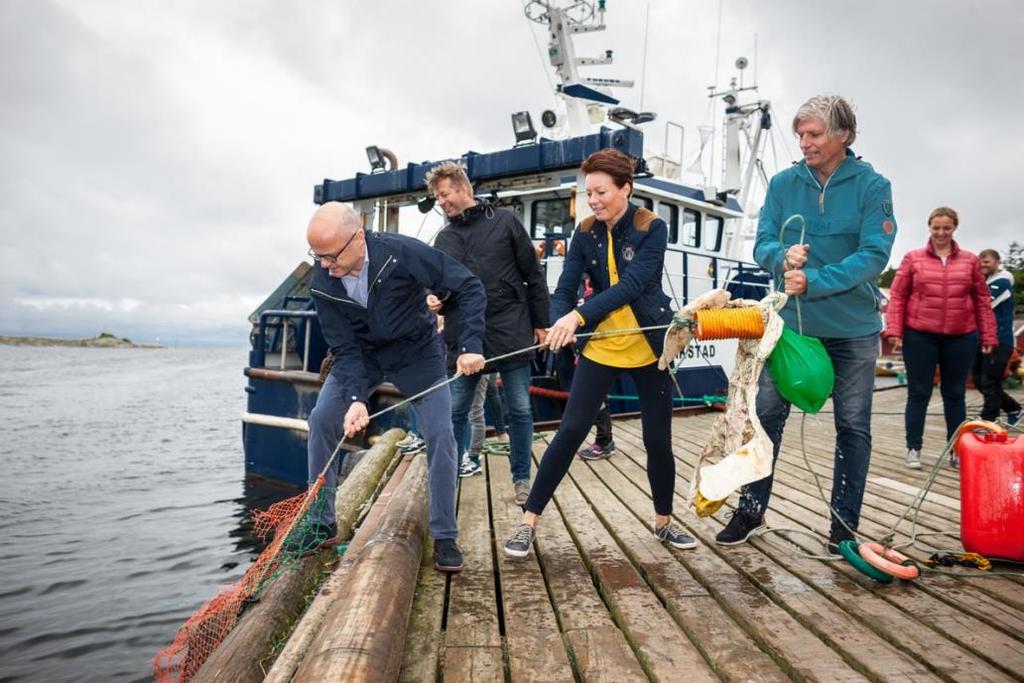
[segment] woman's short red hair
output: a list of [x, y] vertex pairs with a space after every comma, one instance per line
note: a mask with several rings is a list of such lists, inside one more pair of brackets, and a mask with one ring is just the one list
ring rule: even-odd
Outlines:
[[597, 172], [603, 172], [609, 175], [617, 187], [622, 188], [629, 182], [632, 191], [634, 173], [636, 168], [636, 161], [631, 157], [619, 151], [612, 149], [602, 149], [590, 155], [581, 165], [580, 169], [586, 174]]

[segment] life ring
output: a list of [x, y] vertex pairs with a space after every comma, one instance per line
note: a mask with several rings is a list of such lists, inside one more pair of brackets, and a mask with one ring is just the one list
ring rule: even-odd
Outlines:
[[912, 580], [918, 578], [920, 572], [917, 566], [901, 564], [909, 559], [895, 550], [883, 548], [881, 544], [870, 542], [860, 544], [858, 551], [861, 557], [875, 568], [889, 574], [894, 577], [906, 580]]
[[858, 551], [860, 544], [853, 540], [845, 540], [840, 542], [838, 546], [840, 553], [848, 563], [864, 575], [878, 582], [886, 584], [893, 582], [893, 576], [876, 568], [861, 557]]

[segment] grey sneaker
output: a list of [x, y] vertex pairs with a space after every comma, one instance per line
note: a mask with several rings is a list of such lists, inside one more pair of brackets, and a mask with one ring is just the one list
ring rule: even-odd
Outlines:
[[529, 480], [520, 480], [514, 482], [514, 500], [517, 505], [522, 506], [526, 504], [531, 488]]
[[516, 558], [524, 558], [528, 556], [531, 545], [535, 537], [535, 530], [529, 525], [525, 523], [520, 523], [515, 529], [513, 533], [504, 544], [504, 550], [507, 555]]
[[479, 474], [482, 472], [481, 463], [467, 454], [465, 454], [461, 462], [458, 474], [459, 478], [465, 478]]
[[656, 528], [654, 534], [657, 539], [668, 544], [672, 547], [678, 549], [688, 549], [695, 548], [697, 544], [694, 538], [685, 533], [682, 527], [672, 521], [662, 526]]
[[908, 449], [906, 457], [906, 466], [911, 469], [921, 469], [921, 458], [919, 449]]
[[411, 432], [396, 444], [402, 454], [408, 454], [415, 453], [425, 448], [425, 441], [414, 433]]
[[1007, 414], [1006, 425], [1011, 427], [1016, 426], [1021, 422], [1022, 416], [1022, 411], [1018, 409], [1017, 411], [1011, 412]]

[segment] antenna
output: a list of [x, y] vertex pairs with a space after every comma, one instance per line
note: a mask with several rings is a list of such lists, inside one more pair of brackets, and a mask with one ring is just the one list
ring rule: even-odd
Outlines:
[[754, 86], [756, 90], [758, 82], [757, 79], [758, 53], [758, 44], [757, 35], [755, 32], [754, 37], [754, 55], [753, 62], [754, 70], [753, 74], [754, 80]]
[[640, 93], [639, 108], [642, 112], [643, 106], [646, 77], [646, 70], [648, 50], [649, 21], [650, 15], [650, 0], [647, 2], [645, 23], [644, 46], [641, 78]]

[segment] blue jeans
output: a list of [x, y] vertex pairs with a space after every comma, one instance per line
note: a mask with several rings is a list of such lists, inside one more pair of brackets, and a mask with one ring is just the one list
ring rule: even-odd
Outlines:
[[[833, 403], [836, 437], [831, 506], [852, 529], [857, 529], [871, 453], [871, 435], [870, 426], [876, 361], [879, 347], [878, 335], [847, 339], [820, 338], [831, 359], [835, 374]], [[757, 415], [773, 444], [773, 470], [778, 457], [783, 433], [791, 404], [778, 393], [766, 367], [761, 374], [756, 405]], [[740, 498], [740, 509], [759, 516], [767, 508], [773, 482], [773, 474], [763, 479], [743, 487]], [[832, 521], [833, 529], [841, 528], [837, 521]]]
[[496, 436], [504, 435], [507, 431], [503, 405], [498, 393], [497, 378], [493, 372], [482, 376], [477, 384], [472, 402], [468, 414], [470, 433], [468, 446], [464, 452], [468, 452], [475, 461], [479, 462], [486, 435], [485, 409], [490, 412], [495, 421], [494, 428]]
[[[528, 481], [530, 477], [533, 436], [533, 417], [529, 394], [530, 376], [530, 364], [524, 363], [508, 367], [499, 371], [508, 405], [510, 444], [510, 465], [513, 481]], [[456, 442], [459, 452], [467, 452], [469, 445], [470, 428], [468, 416], [481, 374], [460, 377], [451, 384], [452, 402], [451, 419]]]
[[977, 332], [954, 336], [922, 332], [908, 328], [904, 331], [903, 352], [907, 381], [907, 402], [905, 410], [905, 428], [908, 449], [921, 449], [926, 412], [932, 395], [935, 367], [940, 367], [940, 391], [943, 401], [944, 414], [948, 441], [966, 417], [965, 391], [967, 378], [979, 349]]
[[[451, 412], [451, 394], [447, 387], [441, 387], [411, 403], [427, 447], [429, 498], [429, 533], [435, 539], [455, 539], [457, 534], [455, 495], [458, 477], [458, 457], [449, 419]], [[333, 375], [329, 375], [321, 389], [315, 406], [309, 417], [308, 453], [307, 457], [309, 482], [313, 483], [324, 467], [343, 435], [343, 420], [350, 403]], [[337, 486], [337, 473], [341, 460], [340, 456], [326, 474], [323, 492], [328, 502], [323, 509], [310, 514], [315, 521], [331, 525], [335, 520], [334, 504]], [[393, 378], [394, 383], [401, 386], [401, 378]]]

